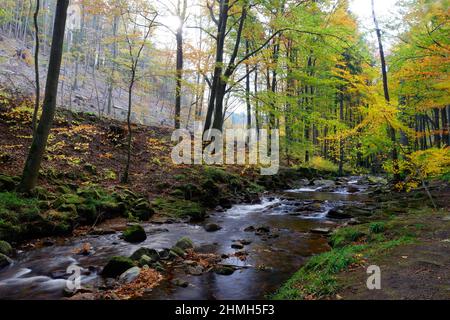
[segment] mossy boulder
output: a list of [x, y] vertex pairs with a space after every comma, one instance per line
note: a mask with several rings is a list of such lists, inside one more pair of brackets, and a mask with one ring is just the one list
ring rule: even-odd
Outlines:
[[194, 248], [194, 244], [192, 240], [190, 238], [186, 237], [182, 237], [176, 242], [175, 247], [181, 248], [181, 249], [185, 250]]
[[130, 256], [130, 259], [137, 261], [141, 259], [141, 257], [145, 255], [151, 258], [152, 260], [152, 262], [158, 261], [159, 260], [159, 256], [158, 252], [154, 249], [143, 247], [142, 247], [138, 249]]
[[139, 225], [132, 225], [127, 228], [123, 233], [123, 239], [128, 242], [132, 243], [136, 243], [144, 241], [147, 237], [145, 231], [143, 227]]
[[5, 241], [1, 240], [0, 241], [0, 254], [3, 254], [8, 256], [12, 254], [13, 253], [13, 249], [9, 243]]
[[147, 200], [143, 198], [139, 198], [134, 202], [133, 207], [133, 215], [137, 218], [142, 221], [148, 221], [151, 216], [155, 213], [151, 205]]
[[129, 258], [121, 256], [115, 256], [111, 258], [103, 269], [101, 273], [102, 276], [106, 278], [115, 278], [131, 268], [134, 267], [134, 261]]

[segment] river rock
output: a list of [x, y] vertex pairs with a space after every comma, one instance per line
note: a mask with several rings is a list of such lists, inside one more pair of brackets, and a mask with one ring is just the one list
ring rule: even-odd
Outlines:
[[132, 282], [136, 279], [137, 279], [140, 274], [141, 269], [138, 267], [132, 267], [124, 272], [120, 275], [119, 280], [122, 283], [127, 284]]
[[138, 249], [130, 256], [130, 259], [137, 261], [139, 261], [144, 255], [148, 256], [151, 260], [151, 262], [155, 262], [159, 260], [160, 258], [158, 252], [154, 249], [143, 247], [142, 247]]
[[232, 248], [237, 249], [243, 249], [244, 247], [244, 245], [240, 242], [237, 241], [235, 242], [231, 245]]
[[182, 248], [175, 246], [173, 246], [170, 250], [169, 255], [170, 257], [175, 258], [179, 257], [183, 258], [186, 254], [186, 253]]
[[3, 267], [9, 266], [12, 262], [12, 260], [8, 257], [5, 255], [1, 253], [0, 254], [0, 269], [5, 268]]
[[214, 268], [214, 272], [217, 274], [222, 275], [230, 275], [234, 273], [235, 269], [234, 267], [227, 265], [218, 265]]
[[106, 278], [115, 278], [134, 266], [133, 260], [129, 258], [121, 256], [113, 256], [109, 261], [103, 269], [101, 273], [102, 276]]
[[176, 242], [175, 247], [177, 247], [183, 249], [183, 250], [190, 249], [194, 248], [194, 244], [192, 240], [190, 238], [186, 237], [182, 237]]
[[327, 216], [328, 218], [337, 219], [346, 219], [351, 218], [351, 215], [350, 215], [346, 213], [341, 209], [337, 208], [333, 208], [328, 211]]
[[13, 249], [11, 245], [8, 242], [0, 240], [0, 254], [2, 254], [7, 255], [7, 256], [12, 254], [13, 253]]
[[215, 223], [209, 223], [204, 226], [204, 227], [207, 232], [214, 232], [219, 230], [223, 228], [222, 227]]
[[321, 179], [317, 180], [316, 179], [313, 183], [314, 186], [328, 187], [332, 187], [335, 186], [335, 181], [331, 180]]
[[315, 228], [310, 230], [311, 233], [323, 235], [327, 235], [331, 233], [331, 230], [328, 228]]
[[170, 249], [166, 248], [163, 249], [158, 251], [158, 254], [161, 260], [166, 260], [170, 258]]
[[145, 231], [143, 227], [139, 225], [132, 225], [127, 228], [123, 233], [123, 237], [125, 241], [132, 243], [136, 243], [140, 242], [145, 241], [147, 237]]
[[350, 193], [355, 193], [360, 191], [358, 187], [357, 189], [357, 187], [353, 185], [349, 185], [347, 188], [347, 192]]
[[141, 267], [148, 266], [153, 262], [154, 262], [151, 257], [148, 256], [144, 254], [144, 256], [143, 254], [139, 260], [139, 264]]
[[176, 286], [184, 288], [188, 287], [189, 283], [189, 282], [186, 281], [181, 279], [174, 279], [170, 282]]
[[255, 227], [253, 226], [249, 226], [245, 228], [244, 231], [245, 232], [251, 232], [255, 231]]
[[268, 226], [260, 226], [256, 228], [256, 230], [255, 234], [257, 235], [261, 235], [266, 234], [270, 232], [270, 227]]
[[188, 266], [187, 268], [187, 272], [192, 275], [197, 276], [202, 275], [204, 271], [203, 267], [199, 265], [194, 265], [196, 266]]

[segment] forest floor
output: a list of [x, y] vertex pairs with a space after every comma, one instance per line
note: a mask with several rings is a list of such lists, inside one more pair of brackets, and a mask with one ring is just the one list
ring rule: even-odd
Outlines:
[[[450, 193], [447, 187], [433, 194], [438, 201], [439, 209], [430, 208], [424, 203], [411, 206], [406, 203], [413, 200], [413, 196], [401, 200], [389, 199], [390, 204], [373, 215], [368, 222], [353, 226], [345, 226], [336, 230], [329, 238], [331, 251], [312, 257], [303, 267], [274, 294], [274, 299], [318, 299], [355, 300], [450, 299], [450, 209], [448, 201]], [[380, 289], [368, 289], [367, 280], [372, 273], [368, 273], [368, 267], [374, 265], [380, 267]]]
[[[132, 126], [133, 137], [129, 184], [120, 183], [126, 161], [126, 145], [127, 131], [125, 123], [86, 113], [80, 113], [59, 109], [52, 128], [36, 191], [29, 200], [14, 192], [32, 139], [31, 124], [33, 103], [29, 98], [0, 93], [0, 188], [2, 200], [0, 204], [0, 239], [16, 241], [62, 233], [66, 234], [83, 225], [95, 226], [107, 218], [120, 217], [131, 219], [158, 219], [202, 219], [208, 211], [217, 207], [229, 208], [234, 203], [249, 203], [258, 201], [259, 195], [263, 191], [290, 187], [303, 176], [319, 174], [315, 169], [295, 170], [282, 169], [277, 176], [259, 176], [259, 168], [252, 166], [231, 166], [175, 165], [171, 159], [171, 130], [162, 128], [137, 125]], [[33, 224], [32, 230], [20, 226], [43, 217], [45, 221], [38, 228]], [[106, 216], [105, 212], [114, 212], [113, 216]], [[18, 211], [20, 215], [13, 215], [12, 211]]]
[[[412, 243], [407, 242], [399, 245], [390, 250], [369, 256], [363, 265], [351, 270], [347, 270], [341, 273], [337, 277], [342, 289], [338, 290], [336, 298], [373, 300], [401, 300], [405, 299], [412, 300], [430, 300], [450, 299], [450, 214], [447, 210], [436, 211], [422, 210], [398, 217], [399, 227], [407, 229], [417, 229], [412, 235], [413, 239]], [[381, 273], [381, 290], [368, 290], [366, 284], [367, 275], [365, 271], [368, 265], [376, 265], [380, 267]]]

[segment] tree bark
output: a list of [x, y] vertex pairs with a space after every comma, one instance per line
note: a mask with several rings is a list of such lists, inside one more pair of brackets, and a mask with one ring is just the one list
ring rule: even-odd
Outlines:
[[36, 0], [36, 7], [33, 18], [34, 18], [35, 38], [35, 51], [34, 55], [35, 73], [36, 90], [35, 93], [35, 103], [32, 121], [32, 130], [34, 135], [36, 131], [37, 120], [37, 116], [39, 108], [40, 100], [40, 86], [39, 63], [39, 33], [38, 18], [40, 7], [40, 0]]
[[63, 48], [66, 21], [67, 17], [67, 9], [69, 4], [69, 0], [57, 0], [55, 19], [53, 31], [51, 51], [49, 62], [45, 93], [43, 105], [43, 111], [32, 142], [24, 168], [19, 190], [23, 192], [28, 192], [34, 189], [37, 183], [40, 166], [42, 161], [51, 127], [52, 127], [56, 107], [56, 103]]
[[[374, 23], [376, 30], [376, 34], [378, 42], [381, 64], [381, 68], [383, 83], [383, 88], [385, 100], [389, 105], [390, 101], [389, 90], [388, 85], [387, 70], [384, 51], [382, 42], [381, 31], [379, 27], [375, 12], [374, 0], [371, 0], [372, 8], [372, 14]], [[396, 137], [396, 130], [392, 127], [389, 123], [389, 132], [390, 138], [393, 144], [391, 154], [393, 163], [394, 173], [394, 181], [400, 181], [399, 169], [398, 160], [398, 155]]]

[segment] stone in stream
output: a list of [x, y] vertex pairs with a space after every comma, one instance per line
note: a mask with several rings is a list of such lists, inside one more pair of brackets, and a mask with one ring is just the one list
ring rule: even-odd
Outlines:
[[186, 281], [181, 279], [173, 279], [171, 282], [173, 285], [184, 288], [188, 287], [189, 284], [190, 283]]
[[121, 283], [126, 284], [133, 282], [136, 278], [137, 279], [140, 274], [141, 269], [138, 267], [132, 267], [124, 272], [120, 275], [119, 280]]
[[203, 267], [199, 265], [194, 265], [196, 266], [188, 266], [187, 268], [187, 272], [192, 275], [197, 276], [202, 275], [204, 271]]
[[357, 189], [357, 187], [353, 185], [349, 185], [347, 188], [347, 192], [350, 193], [355, 193], [360, 191], [358, 187]]
[[327, 235], [331, 233], [331, 229], [327, 228], [315, 228], [310, 230], [311, 233], [323, 235]]
[[235, 242], [231, 245], [231, 248], [238, 249], [243, 249], [244, 247], [244, 245], [240, 242], [237, 241]]
[[1, 253], [0, 254], [0, 269], [5, 268], [3, 267], [9, 266], [12, 262], [12, 260], [8, 257], [5, 255]]
[[214, 232], [219, 230], [223, 228], [222, 227], [215, 223], [209, 223], [204, 226], [204, 227], [207, 232]]
[[171, 248], [169, 253], [169, 257], [176, 258], [178, 257], [183, 258], [186, 254], [186, 253], [182, 248], [175, 246]]
[[151, 262], [155, 262], [159, 260], [160, 258], [158, 252], [154, 249], [143, 247], [142, 247], [138, 249], [130, 256], [130, 259], [137, 261], [141, 259], [144, 255], [148, 256], [151, 260]]
[[218, 265], [214, 268], [214, 272], [217, 274], [222, 275], [226, 275], [224, 276], [230, 275], [234, 273], [235, 269], [233, 266], [225, 265]]
[[144, 256], [143, 254], [139, 260], [139, 264], [141, 267], [148, 266], [153, 262], [154, 262], [151, 257], [148, 256], [144, 254]]
[[134, 266], [133, 260], [129, 258], [121, 256], [113, 256], [109, 261], [103, 269], [101, 273], [102, 276], [106, 278], [115, 278]]
[[255, 227], [253, 226], [249, 226], [245, 228], [244, 231], [245, 232], [251, 232], [255, 231]]
[[13, 253], [13, 249], [11, 245], [7, 242], [2, 240], [0, 240], [0, 254], [2, 254], [7, 255], [7, 256], [12, 254]]
[[335, 186], [335, 182], [333, 180], [319, 179], [320, 180], [315, 180], [313, 183], [314, 186], [318, 186], [331, 187]]
[[145, 241], [147, 237], [145, 231], [143, 227], [139, 225], [130, 225], [123, 233], [123, 237], [125, 241], [132, 243], [136, 243], [140, 242]]
[[351, 215], [347, 214], [341, 209], [337, 208], [333, 208], [328, 211], [327, 216], [328, 218], [337, 219], [346, 219], [351, 218]]
[[175, 247], [177, 247], [183, 249], [183, 250], [190, 249], [194, 248], [194, 244], [192, 240], [190, 238], [186, 237], [182, 237], [176, 242]]
[[158, 252], [159, 256], [161, 260], [166, 260], [170, 258], [170, 249], [166, 248], [163, 249], [159, 251]]

